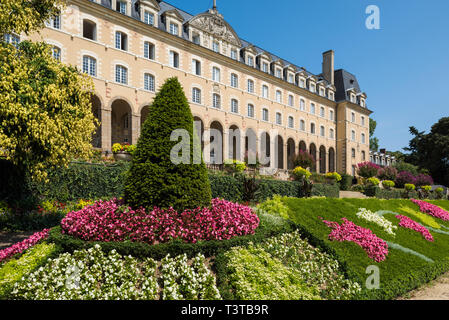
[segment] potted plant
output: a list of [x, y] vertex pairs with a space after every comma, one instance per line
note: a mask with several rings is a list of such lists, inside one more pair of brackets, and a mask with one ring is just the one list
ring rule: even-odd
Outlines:
[[334, 184], [340, 182], [342, 179], [341, 175], [336, 172], [330, 172], [325, 175], [326, 181], [329, 184]]
[[114, 159], [117, 161], [131, 161], [132, 159], [133, 154], [136, 148], [136, 146], [125, 143], [126, 144], [124, 144], [117, 143], [112, 146], [112, 151], [114, 155]]

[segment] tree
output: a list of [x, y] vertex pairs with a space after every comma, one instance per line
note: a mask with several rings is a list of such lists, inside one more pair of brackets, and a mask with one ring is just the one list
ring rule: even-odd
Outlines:
[[370, 143], [370, 150], [373, 151], [377, 152], [379, 148], [379, 139], [376, 137], [374, 137], [374, 134], [377, 127], [377, 123], [374, 119], [370, 118], [369, 125]]
[[[188, 101], [177, 78], [169, 78], [157, 94], [151, 107], [151, 111], [143, 127], [125, 185], [125, 199], [128, 204], [134, 207], [142, 206], [149, 208], [156, 206], [162, 208], [172, 207], [178, 211], [211, 205], [211, 189], [206, 167], [201, 156], [198, 164], [194, 164], [194, 143], [199, 144], [194, 131], [193, 118]], [[188, 163], [175, 164], [172, 160], [172, 150], [179, 142], [171, 140], [171, 135], [176, 130], [182, 130], [188, 133], [188, 141], [185, 145], [188, 151]]]
[[423, 173], [423, 169], [427, 169], [435, 180], [439, 183], [449, 185], [449, 117], [440, 119], [436, 124], [432, 126], [430, 133], [420, 132], [415, 127], [410, 127], [410, 133], [415, 136], [410, 140], [409, 147], [404, 149], [410, 152], [410, 154], [406, 156], [407, 161], [418, 166]]
[[60, 14], [61, 10], [65, 5], [65, 1], [61, 0], [1, 0], [0, 8], [0, 36], [9, 33], [14, 33], [19, 34], [23, 33], [28, 34], [32, 32], [43, 28], [45, 22], [50, 18]]

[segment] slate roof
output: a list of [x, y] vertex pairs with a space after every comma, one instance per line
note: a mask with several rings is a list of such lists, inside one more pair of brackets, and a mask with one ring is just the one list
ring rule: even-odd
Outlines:
[[[347, 100], [346, 90], [352, 87], [359, 93], [361, 92], [357, 79], [354, 75], [342, 69], [335, 71], [335, 86], [337, 90], [335, 95], [336, 101]], [[328, 81], [324, 79], [322, 74], [315, 75], [304, 68], [296, 65], [273, 54], [245, 40], [240, 38], [242, 45], [242, 49], [251, 46], [253, 46], [257, 52], [259, 54], [264, 52], [270, 56], [273, 62], [279, 60], [286, 66], [293, 66], [298, 72], [304, 70], [308, 76], [314, 76], [318, 78], [318, 81], [324, 81], [325, 85], [331, 85]], [[162, 16], [165, 11], [176, 10], [183, 18], [183, 24], [191, 20], [194, 16], [164, 1], [157, 0], [161, 9], [158, 14], [159, 28], [164, 31], [168, 31], [167, 27], [162, 19]], [[140, 14], [136, 4], [139, 0], [132, 0], [133, 2], [131, 16], [140, 21]], [[113, 0], [101, 0], [101, 5], [110, 8], [112, 7], [111, 2]], [[183, 38], [189, 41], [189, 36], [186, 29], [182, 27]], [[240, 62], [244, 63], [243, 57], [240, 57]]]

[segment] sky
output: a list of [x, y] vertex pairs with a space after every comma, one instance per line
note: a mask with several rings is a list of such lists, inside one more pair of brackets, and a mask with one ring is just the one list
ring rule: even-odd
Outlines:
[[[356, 75], [362, 91], [367, 93], [367, 107], [374, 112], [371, 117], [379, 123], [375, 134], [379, 139], [381, 148], [385, 148], [389, 151], [402, 151], [412, 137], [409, 133], [409, 127], [414, 126], [421, 131], [428, 131], [440, 118], [449, 116], [449, 88], [447, 82], [449, 75], [449, 0], [322, 0], [318, 1], [290, 0], [217, 0], [218, 10], [241, 38], [316, 74], [321, 73], [322, 53], [333, 48], [335, 52], [335, 69], [343, 68]], [[167, 0], [167, 2], [191, 14], [198, 14], [212, 7], [213, 0]], [[366, 26], [366, 21], [369, 15], [365, 11], [369, 5], [376, 5], [380, 10], [380, 30], [369, 30]]]

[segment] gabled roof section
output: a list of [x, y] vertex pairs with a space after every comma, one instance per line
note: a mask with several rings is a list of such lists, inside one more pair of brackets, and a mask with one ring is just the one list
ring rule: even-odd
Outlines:
[[159, 5], [158, 1], [154, 0], [138, 0], [137, 3], [139, 3], [143, 5], [145, 5], [156, 10], [156, 11], [160, 11], [161, 9], [160, 5]]
[[346, 93], [347, 91], [352, 89], [356, 94], [361, 93], [360, 87], [356, 77], [352, 74], [343, 69], [339, 69], [334, 72], [335, 76], [336, 97], [336, 101], [348, 100]]

